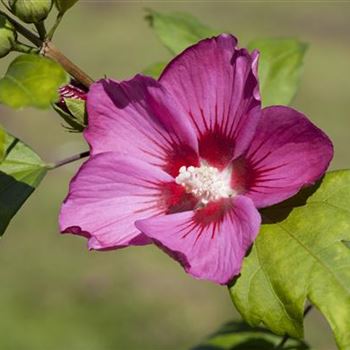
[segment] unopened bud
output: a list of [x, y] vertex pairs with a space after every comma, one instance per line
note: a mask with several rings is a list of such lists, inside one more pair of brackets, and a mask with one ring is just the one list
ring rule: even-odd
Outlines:
[[60, 98], [58, 102], [54, 105], [54, 109], [58, 112], [68, 125], [66, 128], [72, 132], [82, 132], [85, 128], [87, 124], [86, 116], [86, 106], [85, 102], [87, 98], [87, 94], [88, 90], [83, 86], [73, 79], [72, 78], [70, 84], [64, 86], [59, 89], [59, 94]]
[[70, 80], [72, 81], [68, 84], [64, 86], [59, 89], [60, 100], [57, 104], [64, 112], [69, 113], [70, 113], [68, 109], [66, 104], [65, 99], [72, 99], [81, 100], [85, 101], [87, 98], [87, 89], [76, 81], [74, 80]]
[[10, 21], [4, 16], [0, 14], [0, 58], [4, 57], [5, 56], [12, 50], [17, 38], [17, 34], [14, 27]]
[[23, 21], [27, 23], [38, 23], [46, 19], [51, 10], [53, 4], [52, 0], [9, 0], [9, 5], [13, 13], [19, 18]]

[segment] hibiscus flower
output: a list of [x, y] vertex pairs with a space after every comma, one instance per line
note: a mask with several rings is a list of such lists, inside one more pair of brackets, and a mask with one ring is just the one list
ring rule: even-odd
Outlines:
[[140, 74], [130, 80], [121, 82], [104, 79], [93, 84], [87, 97], [88, 127], [83, 133], [91, 148], [91, 156], [71, 182], [68, 195], [62, 207], [59, 220], [61, 231], [86, 236], [90, 249], [105, 250], [154, 243], [179, 262], [189, 274], [197, 278], [210, 280], [220, 284], [228, 284], [240, 271], [243, 259], [258, 234], [261, 220], [258, 209], [278, 203], [297, 193], [304, 186], [312, 184], [324, 174], [333, 155], [332, 144], [326, 135], [299, 112], [289, 107], [279, 106], [261, 108], [257, 70], [259, 53], [237, 48], [237, 39], [230, 35], [224, 34], [204, 40], [184, 51], [167, 66], [158, 81]]

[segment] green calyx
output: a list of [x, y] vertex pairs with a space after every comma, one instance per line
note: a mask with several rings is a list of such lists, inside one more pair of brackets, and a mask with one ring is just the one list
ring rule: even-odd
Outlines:
[[53, 3], [52, 0], [9, 0], [9, 5], [13, 13], [24, 22], [29, 23], [38, 23], [46, 19], [52, 8]]
[[5, 57], [13, 48], [16, 42], [17, 36], [17, 34], [14, 27], [10, 21], [4, 16], [0, 14], [0, 58]]

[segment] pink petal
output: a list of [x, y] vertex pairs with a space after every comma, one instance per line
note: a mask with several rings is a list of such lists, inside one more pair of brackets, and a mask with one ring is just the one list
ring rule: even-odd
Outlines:
[[291, 108], [280, 106], [272, 106], [264, 109], [253, 141], [243, 158], [233, 163], [233, 186], [245, 188], [244, 194], [252, 199], [257, 207], [264, 207], [278, 203], [297, 193], [303, 186], [312, 184], [324, 174], [333, 156], [333, 147], [329, 138], [302, 114]]
[[259, 230], [261, 219], [251, 200], [243, 196], [238, 196], [232, 199], [210, 204], [203, 209], [155, 217], [135, 222], [136, 226], [171, 256], [182, 264], [186, 272], [199, 279], [206, 279], [221, 284], [228, 284], [233, 277], [239, 274], [244, 256], [254, 240]]
[[107, 249], [124, 247], [130, 245], [140, 245], [149, 243], [149, 239], [140, 233], [134, 225], [135, 220], [143, 219], [164, 212], [165, 208], [160, 199], [162, 192], [162, 183], [173, 181], [172, 177], [161, 170], [142, 161], [118, 155], [112, 152], [92, 156], [81, 168], [71, 183], [69, 193], [61, 209], [59, 221], [61, 232], [83, 235], [89, 238], [89, 247], [93, 249]]
[[244, 152], [253, 137], [260, 113], [260, 97], [258, 92], [257, 69], [258, 56], [257, 51], [250, 55], [247, 50], [236, 48], [237, 40], [231, 35], [224, 34], [214, 38], [204, 40], [186, 50], [172, 61], [167, 67], [160, 78], [160, 83], [174, 96], [185, 111], [193, 126], [196, 131], [199, 142], [199, 149], [201, 157], [205, 159], [211, 164], [220, 168], [224, 168], [232, 158], [236, 158]]
[[119, 82], [108, 80], [102, 80], [92, 85], [89, 92], [87, 104], [89, 125], [84, 134], [92, 149], [92, 154], [111, 151], [136, 158], [161, 167], [174, 175], [178, 173], [178, 168], [183, 165], [198, 165], [198, 157], [197, 153], [198, 143], [190, 123], [180, 111], [172, 97], [153, 79], [139, 75], [129, 81]]

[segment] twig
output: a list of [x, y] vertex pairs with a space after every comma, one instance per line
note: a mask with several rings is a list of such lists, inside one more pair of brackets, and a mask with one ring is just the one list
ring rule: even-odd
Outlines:
[[17, 31], [37, 47], [41, 47], [43, 43], [43, 41], [33, 33], [29, 30], [19, 23], [13, 18], [9, 15], [1, 10], [0, 9], [0, 14], [4, 16], [13, 24]]
[[63, 166], [76, 161], [80, 160], [89, 156], [90, 155], [90, 151], [85, 151], [87, 152], [79, 153], [81, 154], [74, 155], [63, 160], [59, 161], [51, 166], [50, 169], [51, 170], [56, 169]]
[[23, 43], [16, 41], [13, 45], [13, 50], [22, 53], [28, 53], [26, 54], [35, 53], [39, 53], [39, 49], [34, 47], [32, 47]]
[[[279, 349], [283, 349], [284, 346], [287, 341], [289, 340], [290, 336], [286, 334], [282, 339], [280, 343], [275, 347], [276, 350]], [[309, 305], [305, 308], [303, 316], [305, 318], [307, 314], [311, 311], [313, 307], [312, 305]]]
[[48, 39], [51, 40], [52, 40], [52, 38], [54, 34], [61, 22], [63, 18], [63, 14], [60, 14], [60, 12], [57, 16], [56, 20], [53, 26], [50, 30], [47, 36]]
[[5, 0], [1, 0], [1, 2], [5, 8], [9, 11], [11, 11], [11, 9], [8, 4], [7, 4]]

